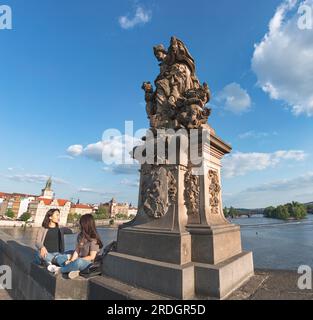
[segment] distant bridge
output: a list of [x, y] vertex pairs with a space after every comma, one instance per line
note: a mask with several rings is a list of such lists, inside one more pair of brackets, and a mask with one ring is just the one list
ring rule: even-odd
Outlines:
[[237, 215], [240, 217], [244, 217], [245, 216], [249, 218], [252, 218], [250, 217], [254, 214], [250, 213], [241, 213]]

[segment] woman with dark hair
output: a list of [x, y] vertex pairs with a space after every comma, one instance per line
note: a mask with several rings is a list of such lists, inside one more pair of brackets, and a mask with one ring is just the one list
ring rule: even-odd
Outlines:
[[67, 273], [70, 279], [73, 279], [79, 276], [80, 271], [84, 270], [93, 263], [96, 257], [103, 245], [95, 225], [95, 220], [91, 214], [86, 214], [81, 217], [79, 222], [80, 224], [80, 232], [78, 235], [76, 248], [72, 256], [68, 260], [66, 255], [62, 255], [56, 256], [55, 261], [60, 267], [53, 265], [48, 266], [49, 271], [56, 274], [60, 273]]
[[42, 226], [38, 232], [36, 239], [35, 245], [38, 251], [36, 252], [35, 261], [38, 265], [39, 264], [45, 263], [49, 265], [52, 263], [56, 256], [64, 253], [64, 234], [72, 233], [70, 229], [66, 228], [59, 228], [60, 213], [60, 209], [51, 209], [47, 211], [47, 212], [43, 221]]

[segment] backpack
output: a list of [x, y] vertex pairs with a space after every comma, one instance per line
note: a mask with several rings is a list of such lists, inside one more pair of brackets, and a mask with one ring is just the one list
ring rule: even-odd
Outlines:
[[112, 241], [111, 243], [104, 248], [102, 254], [97, 255], [93, 263], [91, 264], [86, 268], [80, 272], [80, 276], [81, 276], [87, 279], [92, 277], [97, 276], [102, 274], [102, 265], [103, 259], [108, 253], [112, 251], [116, 251], [116, 247], [117, 243], [116, 241]]

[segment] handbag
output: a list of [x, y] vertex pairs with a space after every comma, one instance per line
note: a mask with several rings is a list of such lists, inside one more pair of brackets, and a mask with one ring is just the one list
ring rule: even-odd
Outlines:
[[85, 278], [90, 278], [96, 276], [98, 276], [102, 274], [102, 264], [104, 256], [105, 256], [111, 251], [115, 251], [117, 242], [115, 241], [114, 241], [104, 248], [102, 254], [96, 256], [96, 257], [93, 263], [88, 266], [88, 267], [81, 271], [80, 272], [80, 276], [84, 277]]

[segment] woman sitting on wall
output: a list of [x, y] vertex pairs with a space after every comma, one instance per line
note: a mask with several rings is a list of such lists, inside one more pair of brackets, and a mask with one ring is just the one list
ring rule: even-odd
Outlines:
[[98, 254], [103, 246], [102, 242], [98, 233], [96, 229], [94, 218], [91, 214], [86, 214], [81, 217], [79, 222], [81, 231], [78, 235], [76, 248], [74, 252], [71, 256], [67, 255], [59, 255], [55, 257], [56, 264], [60, 266], [60, 267], [53, 265], [48, 266], [48, 270], [53, 273], [56, 274], [60, 273], [64, 274], [68, 274], [69, 278], [73, 279], [77, 277], [81, 271], [87, 268], [92, 265]]
[[38, 251], [36, 252], [35, 259], [35, 263], [39, 264], [43, 264], [50, 265], [54, 260], [57, 255], [64, 254], [65, 249], [64, 244], [64, 235], [73, 233], [69, 228], [59, 228], [60, 214], [60, 209], [51, 209], [47, 211], [47, 212], [43, 221], [42, 226], [38, 232], [36, 239], [35, 245]]

